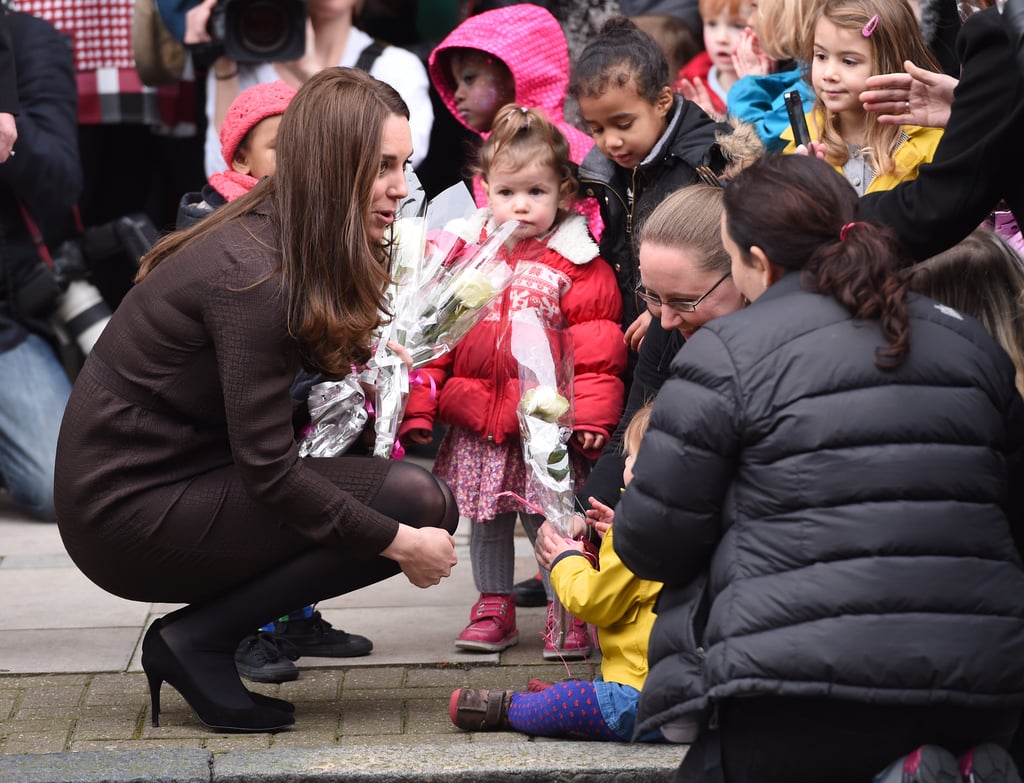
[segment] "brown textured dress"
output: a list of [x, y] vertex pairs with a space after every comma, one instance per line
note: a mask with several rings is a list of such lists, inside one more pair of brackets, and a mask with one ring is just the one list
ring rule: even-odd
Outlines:
[[78, 377], [63, 420], [57, 454], [55, 493], [59, 528], [68, 552], [82, 571], [105, 590], [133, 600], [194, 603], [258, 576], [266, 569], [314, 546], [338, 549], [339, 567], [377, 554], [392, 542], [399, 523], [369, 507], [389, 469], [389, 461], [365, 457], [299, 459], [294, 439], [290, 387], [300, 363], [297, 345], [287, 333], [278, 257], [278, 228], [267, 216], [255, 213], [224, 225], [161, 263], [123, 300]]

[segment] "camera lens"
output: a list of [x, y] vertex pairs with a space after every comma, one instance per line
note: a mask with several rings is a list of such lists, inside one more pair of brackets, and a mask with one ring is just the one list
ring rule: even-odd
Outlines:
[[266, 0], [256, 0], [246, 6], [240, 15], [239, 26], [240, 37], [244, 46], [254, 53], [274, 53], [287, 42], [289, 27], [289, 16], [280, 4]]
[[88, 355], [110, 318], [111, 312], [99, 291], [94, 285], [81, 279], [70, 282], [66, 291], [57, 299], [56, 317], [62, 322], [67, 333], [77, 344], [83, 355]]

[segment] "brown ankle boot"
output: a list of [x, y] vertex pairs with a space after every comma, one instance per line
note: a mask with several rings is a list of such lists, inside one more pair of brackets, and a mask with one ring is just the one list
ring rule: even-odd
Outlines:
[[513, 691], [460, 688], [453, 692], [450, 700], [449, 709], [450, 718], [457, 727], [472, 731], [509, 728], [508, 711]]

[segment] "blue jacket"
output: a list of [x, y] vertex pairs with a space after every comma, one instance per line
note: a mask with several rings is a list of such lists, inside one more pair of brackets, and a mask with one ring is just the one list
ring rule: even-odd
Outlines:
[[729, 91], [727, 99], [727, 108], [729, 116], [751, 124], [755, 127], [768, 152], [780, 152], [786, 144], [779, 136], [790, 126], [783, 95], [790, 90], [798, 90], [801, 94], [806, 112], [813, 107], [815, 99], [814, 92], [804, 78], [801, 67], [762, 76], [748, 75], [738, 80]]

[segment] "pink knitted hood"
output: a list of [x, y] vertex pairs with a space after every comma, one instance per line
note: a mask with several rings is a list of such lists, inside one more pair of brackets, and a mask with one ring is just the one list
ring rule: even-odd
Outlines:
[[480, 50], [500, 59], [508, 66], [514, 77], [517, 104], [542, 110], [568, 138], [572, 160], [579, 164], [594, 144], [590, 137], [565, 121], [563, 108], [569, 79], [569, 59], [566, 41], [559, 23], [547, 10], [533, 4], [520, 4], [493, 10], [470, 17], [449, 34], [429, 56], [429, 76], [448, 109], [462, 124], [467, 125], [456, 109], [453, 80], [449, 67], [447, 50], [455, 48], [470, 48]]

